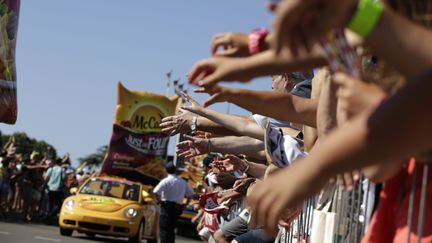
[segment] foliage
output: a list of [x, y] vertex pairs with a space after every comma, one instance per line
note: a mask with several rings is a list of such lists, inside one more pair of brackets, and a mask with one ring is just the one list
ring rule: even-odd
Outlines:
[[87, 165], [100, 165], [103, 161], [107, 152], [108, 146], [105, 145], [98, 148], [95, 153], [90, 154], [84, 157], [78, 158], [78, 160], [82, 165], [85, 161]]
[[30, 155], [33, 151], [37, 151], [42, 156], [46, 153], [48, 156], [48, 158], [53, 158], [57, 157], [57, 152], [54, 146], [50, 145], [50, 144], [43, 140], [39, 140], [29, 137], [26, 133], [22, 132], [17, 132], [10, 135], [1, 135], [2, 145], [6, 145], [12, 136], [15, 140], [16, 154]]

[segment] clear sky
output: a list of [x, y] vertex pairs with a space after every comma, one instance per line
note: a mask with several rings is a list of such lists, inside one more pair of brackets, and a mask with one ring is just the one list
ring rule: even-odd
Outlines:
[[[13, 126], [1, 124], [0, 129], [7, 134], [22, 130], [32, 137], [45, 140], [57, 148], [60, 155], [70, 151], [73, 160], [93, 152], [100, 146], [108, 144], [110, 138], [116, 102], [116, 83], [120, 79], [128, 89], [141, 90], [165, 94], [165, 75], [169, 70], [174, 69], [173, 78], [184, 78], [195, 61], [209, 57], [209, 46], [211, 38], [215, 33], [232, 31], [245, 32], [258, 27], [269, 27], [272, 17], [265, 8], [265, 0], [222, 0], [214, 1], [192, 0], [185, 1], [173, 0], [166, 1], [132, 0], [76, 0], [70, 1], [48, 0], [21, 0], [17, 54], [18, 98], [18, 122]], [[269, 79], [255, 81], [242, 87], [260, 89], [270, 89]], [[231, 113], [249, 114], [245, 111], [231, 106]], [[226, 105], [222, 104], [212, 107], [217, 110], [226, 111]], [[194, 95], [200, 102], [207, 96], [201, 95]], [[170, 153], [174, 152], [171, 144]]]

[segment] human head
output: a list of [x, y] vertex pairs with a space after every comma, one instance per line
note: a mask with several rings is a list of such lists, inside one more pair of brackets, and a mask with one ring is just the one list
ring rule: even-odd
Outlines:
[[280, 75], [276, 75], [272, 76], [272, 90], [279, 92], [290, 93], [292, 90], [298, 83], [303, 82], [308, 80], [312, 80], [313, 76], [313, 72], [309, 71], [302, 71], [300, 72], [296, 72], [288, 73]]
[[107, 181], [105, 181], [100, 184], [100, 189], [105, 193], [110, 191], [112, 187], [111, 184], [111, 182]]
[[170, 162], [168, 163], [167, 163], [165, 167], [168, 174], [175, 174], [176, 170], [176, 169], [175, 165], [171, 162]]
[[288, 84], [289, 85], [287, 76], [284, 74], [282, 75], [273, 75], [272, 78], [272, 87], [271, 87], [273, 91], [280, 92], [286, 92], [287, 88]]
[[202, 161], [203, 167], [207, 170], [211, 168], [211, 164], [212, 164], [215, 157], [214, 155], [210, 154], [209, 155], [205, 157]]
[[56, 158], [55, 161], [56, 166], [57, 165], [61, 165], [62, 161], [62, 159], [60, 158]]
[[34, 151], [30, 154], [30, 160], [35, 161], [40, 160], [40, 154], [38, 152]]

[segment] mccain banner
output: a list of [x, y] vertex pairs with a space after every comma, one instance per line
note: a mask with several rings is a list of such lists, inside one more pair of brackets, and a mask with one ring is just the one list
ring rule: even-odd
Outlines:
[[17, 117], [17, 102], [16, 93], [17, 95], [16, 86], [17, 88], [16, 81], [17, 81], [16, 74], [16, 64], [15, 57], [17, 40], [18, 22], [19, 18], [20, 0], [0, 0], [0, 108], [0, 122], [11, 124], [15, 124]]
[[163, 117], [172, 115], [175, 113], [178, 97], [168, 98], [164, 96], [147, 92], [133, 91], [126, 89], [119, 81], [118, 86], [118, 93], [117, 106], [113, 128], [113, 133], [110, 142], [107, 154], [102, 166], [101, 173], [118, 176], [133, 180], [137, 180], [146, 183], [153, 184], [167, 175], [164, 166], [167, 155], [167, 151], [169, 140], [169, 136], [161, 132], [159, 125]]

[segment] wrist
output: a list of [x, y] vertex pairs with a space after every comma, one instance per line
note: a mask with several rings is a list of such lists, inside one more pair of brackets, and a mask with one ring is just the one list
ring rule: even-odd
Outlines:
[[249, 39], [248, 43], [249, 53], [252, 55], [254, 55], [258, 53], [263, 51], [265, 47], [265, 38], [267, 37], [268, 33], [268, 32], [266, 29], [262, 28], [261, 29], [257, 29], [253, 30], [249, 33]]
[[353, 11], [349, 20], [347, 27], [351, 30], [359, 35], [364, 38], [367, 38], [374, 30], [379, 21], [384, 8], [383, 3], [378, 1], [372, 0], [358, 0], [358, 3], [356, 5], [355, 11]]
[[198, 115], [194, 114], [193, 116], [192, 114], [191, 124], [190, 122], [190, 127], [191, 131], [196, 131], [197, 129], [197, 123]]
[[238, 89], [232, 88], [222, 88], [221, 90], [221, 94], [223, 97], [223, 99], [224, 101], [232, 103], [233, 97], [235, 97], [238, 93]]
[[196, 123], [196, 129], [199, 130], [200, 130], [201, 120], [202, 119], [201, 116], [197, 116]]
[[359, 2], [359, 0], [347, 0], [346, 2], [346, 6], [343, 11], [345, 12], [344, 17], [342, 22], [343, 24], [343, 26], [348, 26], [350, 22], [354, 16], [357, 10]]
[[206, 150], [207, 148], [207, 153], [210, 153], [212, 148], [212, 142], [210, 137], [208, 140], [207, 138], [207, 143]]
[[241, 167], [240, 170], [244, 173], [246, 174], [249, 169], [250, 166], [247, 159], [243, 159], [242, 162], [243, 162]]

